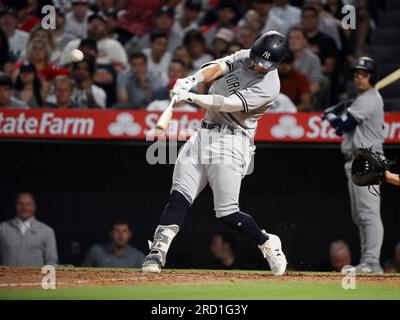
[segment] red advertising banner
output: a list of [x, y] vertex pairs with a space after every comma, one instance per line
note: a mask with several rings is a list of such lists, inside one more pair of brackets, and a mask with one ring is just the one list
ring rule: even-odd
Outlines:
[[[0, 112], [0, 138], [26, 138], [67, 139], [83, 139], [152, 140], [155, 125], [160, 115], [160, 112], [117, 110], [57, 110], [47, 109], [18, 110], [6, 109]], [[256, 141], [275, 142], [326, 142], [331, 143], [340, 142], [341, 138], [336, 136], [334, 131], [327, 121], [322, 121], [320, 113], [306, 113], [288, 114], [266, 113], [259, 122], [255, 139]], [[175, 112], [167, 132], [169, 137], [188, 137], [198, 130], [204, 114], [200, 112], [192, 113]], [[400, 113], [387, 113], [385, 117], [385, 131], [386, 143], [400, 143]]]

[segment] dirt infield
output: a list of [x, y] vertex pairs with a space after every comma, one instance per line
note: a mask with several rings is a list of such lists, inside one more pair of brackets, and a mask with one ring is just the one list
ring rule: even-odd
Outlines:
[[[299, 272], [290, 272], [281, 277], [273, 277], [270, 272], [256, 271], [228, 271], [188, 270], [165, 270], [160, 274], [143, 274], [139, 270], [123, 269], [100, 269], [65, 268], [56, 270], [57, 287], [84, 287], [116, 285], [152, 285], [159, 284], [163, 285], [178, 284], [211, 284], [256, 281], [297, 281], [312, 282], [316, 281], [327, 282], [340, 282], [343, 276], [338, 273], [321, 273]], [[40, 287], [43, 276], [41, 269], [33, 268], [18, 268], [0, 267], [0, 290], [15, 288], [36, 288]], [[357, 281], [363, 283], [400, 286], [400, 276], [393, 274], [384, 274], [382, 275], [357, 275]]]

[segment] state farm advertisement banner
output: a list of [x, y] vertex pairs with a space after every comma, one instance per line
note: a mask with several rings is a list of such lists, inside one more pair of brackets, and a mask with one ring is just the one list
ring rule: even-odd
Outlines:
[[[16, 110], [7, 109], [0, 112], [0, 138], [83, 139], [152, 140], [155, 134], [154, 127], [161, 113], [157, 112], [117, 110]], [[267, 112], [259, 122], [255, 140], [269, 142], [326, 142], [331, 143], [340, 142], [341, 138], [336, 136], [334, 131], [326, 121], [322, 121], [319, 113], [277, 114]], [[167, 136], [171, 138], [188, 138], [198, 130], [204, 114], [200, 112], [192, 113], [184, 113], [176, 112], [173, 116], [169, 127]], [[387, 113], [385, 117], [385, 129], [386, 143], [400, 143], [400, 113]]]

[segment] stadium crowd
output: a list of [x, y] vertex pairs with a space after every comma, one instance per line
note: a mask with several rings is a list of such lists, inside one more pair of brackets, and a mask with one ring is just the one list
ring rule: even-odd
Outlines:
[[[177, 79], [191, 74], [207, 62], [233, 53], [241, 49], [249, 49], [255, 40], [263, 33], [270, 30], [276, 30], [287, 35], [290, 50], [279, 70], [281, 81], [281, 94], [269, 111], [276, 112], [319, 111], [351, 93], [348, 83], [351, 78], [349, 67], [357, 57], [364, 53], [370, 27], [374, 20], [374, 12], [378, 1], [354, 0], [242, 0], [235, 1], [217, 0], [156, 0], [150, 1], [130, 0], [0, 0], [0, 108], [117, 108], [163, 110], [168, 104], [170, 90]], [[354, 5], [357, 10], [357, 29], [343, 29], [341, 22], [344, 15], [341, 10], [344, 4]], [[46, 29], [42, 22], [44, 14], [40, 9], [47, 4], [55, 6], [55, 29]], [[84, 59], [76, 63], [71, 62], [71, 52], [74, 48], [84, 52]], [[183, 111], [196, 111], [198, 107], [184, 103], [176, 108]], [[208, 89], [204, 86], [199, 86], [195, 89], [202, 93]]]

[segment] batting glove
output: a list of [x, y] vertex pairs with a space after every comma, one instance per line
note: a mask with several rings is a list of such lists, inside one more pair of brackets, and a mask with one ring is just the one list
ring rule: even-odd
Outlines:
[[173, 90], [183, 90], [188, 92], [189, 91], [196, 85], [197, 85], [197, 82], [195, 77], [191, 76], [192, 77], [188, 77], [180, 79], [177, 80], [173, 88]]
[[176, 102], [186, 101], [190, 102], [192, 101], [192, 97], [194, 94], [181, 89], [174, 89], [170, 91], [170, 95], [171, 97], [175, 95], [177, 98]]

